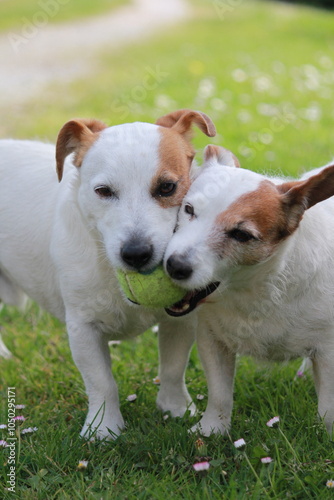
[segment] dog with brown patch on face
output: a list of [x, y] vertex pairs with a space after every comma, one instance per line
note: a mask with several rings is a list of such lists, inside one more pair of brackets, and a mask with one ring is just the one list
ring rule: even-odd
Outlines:
[[[114, 272], [118, 269], [148, 272], [160, 264], [175, 227], [179, 207], [190, 184], [194, 150], [191, 144], [191, 130], [194, 123], [208, 136], [215, 136], [215, 128], [209, 117], [202, 113], [190, 110], [178, 110], [159, 119], [156, 124], [132, 123], [109, 127], [97, 120], [71, 120], [60, 130], [56, 146], [28, 141], [0, 140], [0, 301], [17, 305], [27, 295], [66, 324], [73, 358], [84, 380], [89, 401], [89, 411], [81, 435], [87, 437], [110, 438], [117, 435], [125, 425], [120, 411], [117, 387], [112, 375], [108, 341], [130, 338], [140, 334], [159, 321], [160, 387], [157, 399], [158, 408], [175, 416], [182, 416], [188, 408], [194, 414], [195, 407], [185, 386], [184, 375], [196, 325], [196, 317], [178, 323], [172, 320], [163, 310], [147, 309], [129, 302], [121, 290]], [[58, 180], [54, 170], [55, 151]], [[7, 357], [9, 352], [0, 344]]]
[[184, 317], [199, 305], [197, 341], [208, 384], [208, 404], [201, 420], [193, 429], [206, 435], [226, 432], [230, 425], [233, 400], [233, 387], [236, 353], [251, 355], [259, 359], [279, 361], [302, 357], [311, 358], [318, 399], [318, 412], [330, 434], [333, 430], [334, 410], [334, 170], [333, 164], [312, 171], [295, 181], [267, 177], [242, 168], [232, 153], [217, 146], [207, 146], [205, 153], [205, 163], [202, 171], [193, 183], [183, 201], [178, 220], [178, 228], [167, 248], [164, 261], [167, 271], [177, 284], [189, 291], [185, 298], [168, 310], [170, 315]]

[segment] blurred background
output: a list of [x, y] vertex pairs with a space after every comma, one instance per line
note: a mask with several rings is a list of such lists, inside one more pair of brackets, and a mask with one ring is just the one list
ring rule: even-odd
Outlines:
[[[210, 115], [216, 123], [218, 135], [213, 141], [230, 149], [238, 156], [243, 166], [258, 170], [271, 170], [291, 174], [326, 163], [334, 157], [334, 115], [333, 98], [334, 76], [334, 11], [318, 7], [333, 7], [333, 1], [284, 2], [240, 0], [98, 0], [94, 2], [69, 0], [0, 0], [0, 52], [2, 56], [0, 86], [0, 137], [35, 138], [53, 142], [64, 122], [73, 117], [97, 117], [111, 125], [131, 121], [153, 121], [159, 116], [175, 109], [185, 107], [198, 109]], [[199, 151], [206, 145], [207, 139], [198, 134], [194, 140]]]

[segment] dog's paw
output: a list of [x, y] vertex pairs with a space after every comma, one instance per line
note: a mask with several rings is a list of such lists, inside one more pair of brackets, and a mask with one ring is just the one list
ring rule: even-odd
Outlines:
[[208, 437], [213, 434], [227, 435], [229, 428], [229, 423], [226, 419], [216, 418], [208, 418], [207, 416], [203, 415], [202, 419], [188, 431], [188, 432], [199, 434], [203, 436]]
[[94, 419], [89, 419], [88, 417], [81, 431], [80, 436], [84, 439], [91, 441], [100, 440], [115, 440], [121, 433], [125, 426], [123, 418], [121, 417], [117, 419], [109, 420], [105, 419], [97, 425]]
[[161, 391], [159, 391], [156, 402], [158, 409], [164, 413], [170, 413], [171, 416], [175, 418], [184, 416], [186, 412], [190, 412], [191, 417], [195, 415], [197, 410], [195, 405], [192, 400], [189, 394], [180, 394], [171, 398], [170, 395], [163, 394]]

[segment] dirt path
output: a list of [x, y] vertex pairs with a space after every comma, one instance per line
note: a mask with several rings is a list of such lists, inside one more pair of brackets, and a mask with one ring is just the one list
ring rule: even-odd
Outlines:
[[156, 33], [164, 27], [174, 24], [188, 16], [189, 10], [186, 0], [133, 0], [132, 4], [118, 9], [106, 14], [86, 20], [53, 25], [50, 21], [66, 1], [52, 0], [54, 10], [47, 12], [41, 8], [32, 18], [22, 23], [21, 27], [0, 36], [0, 104], [8, 105], [10, 101], [19, 103], [35, 95], [51, 82], [70, 81], [93, 70], [94, 66], [98, 60], [98, 51], [106, 48], [112, 50]]

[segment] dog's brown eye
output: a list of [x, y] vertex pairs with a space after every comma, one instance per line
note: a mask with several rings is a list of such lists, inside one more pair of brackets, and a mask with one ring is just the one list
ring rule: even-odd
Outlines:
[[96, 194], [97, 194], [102, 198], [110, 198], [114, 196], [114, 194], [111, 189], [107, 186], [99, 186], [94, 189]]
[[158, 195], [161, 196], [165, 197], [170, 196], [175, 192], [177, 185], [176, 183], [170, 182], [165, 182], [161, 184], [160, 185], [158, 189]]
[[238, 229], [233, 229], [227, 234], [232, 238], [239, 242], [247, 242], [255, 238], [252, 234], [246, 231]]
[[191, 216], [194, 216], [194, 210], [193, 206], [189, 203], [186, 203], [184, 209], [187, 214]]

